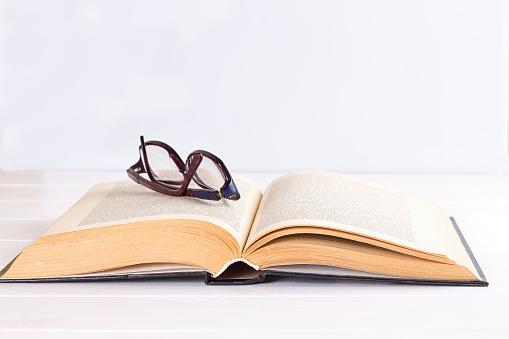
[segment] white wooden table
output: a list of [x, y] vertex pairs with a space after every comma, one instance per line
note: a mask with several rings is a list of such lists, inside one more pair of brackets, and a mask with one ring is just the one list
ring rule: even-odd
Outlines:
[[[352, 338], [388, 337], [393, 338], [509, 338], [509, 175], [356, 175], [360, 177], [425, 196], [443, 205], [457, 221], [490, 283], [489, 287], [466, 287], [420, 286], [334, 280], [286, 279], [252, 286], [205, 286], [202, 280], [191, 279], [66, 283], [32, 283], [0, 284], [0, 337], [84, 338], [99, 337], [143, 338], [162, 337], [195, 338], [210, 335], [223, 338], [308, 337], [313, 335]], [[0, 172], [0, 265], [4, 265], [35, 238], [97, 182], [126, 179], [122, 172]], [[280, 174], [242, 173], [257, 182], [262, 189]]]

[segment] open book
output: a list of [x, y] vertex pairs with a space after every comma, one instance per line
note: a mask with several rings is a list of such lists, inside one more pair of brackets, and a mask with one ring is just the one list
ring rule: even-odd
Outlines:
[[309, 275], [428, 283], [486, 285], [487, 282], [457, 227], [441, 207], [423, 198], [351, 177], [332, 173], [307, 171], [284, 175], [270, 184], [263, 195], [254, 183], [239, 175], [233, 175], [241, 196], [240, 200], [207, 201], [194, 198], [161, 195], [131, 181], [124, 181], [96, 185], [66, 213], [0, 272], [0, 281], [21, 281], [76, 280], [191, 275], [204, 275], [210, 283], [247, 283], [259, 281], [270, 275]]

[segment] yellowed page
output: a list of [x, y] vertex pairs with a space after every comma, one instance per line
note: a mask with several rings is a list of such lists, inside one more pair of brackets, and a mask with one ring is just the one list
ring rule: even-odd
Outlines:
[[224, 199], [217, 201], [211, 201], [187, 197], [179, 197], [164, 195], [148, 189], [131, 181], [123, 181], [96, 185], [78, 202], [49, 228], [43, 235], [47, 235], [140, 221], [162, 219], [192, 219], [210, 222], [221, 227], [233, 235], [239, 244], [240, 248], [244, 246], [254, 218], [261, 196], [261, 192], [249, 179], [233, 173], [234, 180], [242, 199], [235, 201]]
[[265, 192], [247, 242], [247, 247], [261, 236], [274, 230], [294, 225], [313, 225], [344, 230], [373, 237], [423, 251], [445, 255], [459, 264], [467, 266], [474, 272], [476, 272], [454, 229], [449, 217], [441, 207], [426, 199], [377, 184], [351, 177], [333, 173], [306, 171], [286, 175], [275, 180]]

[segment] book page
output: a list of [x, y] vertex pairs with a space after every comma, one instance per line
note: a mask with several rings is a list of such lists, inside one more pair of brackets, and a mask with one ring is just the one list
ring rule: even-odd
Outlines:
[[261, 193], [254, 183], [242, 176], [233, 174], [233, 178], [241, 196], [239, 200], [235, 201], [224, 199], [217, 201], [212, 201], [189, 197], [171, 196], [158, 193], [131, 181], [123, 181], [96, 185], [77, 203], [48, 229], [42, 236], [53, 234], [140, 221], [163, 219], [192, 219], [210, 222], [219, 226], [232, 234], [242, 248], [245, 244], [255, 214], [261, 198]]
[[262, 235], [277, 229], [297, 225], [313, 225], [348, 231], [387, 241], [423, 251], [445, 255], [459, 263], [470, 262], [461, 253], [465, 252], [458, 239], [449, 217], [441, 207], [426, 199], [363, 180], [333, 173], [308, 171], [288, 174], [277, 179], [269, 186], [264, 194], [247, 243], [247, 247]]

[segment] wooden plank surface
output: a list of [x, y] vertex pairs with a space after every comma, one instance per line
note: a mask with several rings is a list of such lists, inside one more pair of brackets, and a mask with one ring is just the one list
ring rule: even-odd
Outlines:
[[[39, 284], [30, 283], [0, 284], [0, 338], [40, 337], [45, 338], [135, 337], [154, 338], [164, 337], [195, 338], [210, 335], [226, 338], [289, 337], [303, 338], [314, 335], [355, 338], [381, 337], [402, 338], [482, 337], [497, 338], [509, 336], [509, 326], [507, 321], [509, 300], [509, 253], [507, 242], [509, 235], [509, 175], [373, 175], [365, 174], [356, 176], [425, 196], [441, 204], [455, 217], [491, 284], [488, 288], [401, 285], [389, 283], [356, 282], [325, 279], [280, 279], [264, 284], [248, 286], [206, 286], [200, 279], [190, 278], [140, 281]], [[0, 264], [5, 264], [71, 206], [95, 183], [126, 178], [124, 173], [110, 172], [0, 172]], [[276, 177], [278, 173], [244, 173], [263, 188]]]

